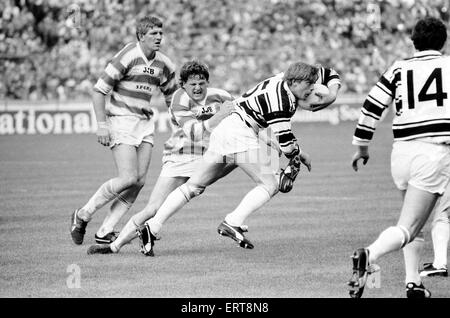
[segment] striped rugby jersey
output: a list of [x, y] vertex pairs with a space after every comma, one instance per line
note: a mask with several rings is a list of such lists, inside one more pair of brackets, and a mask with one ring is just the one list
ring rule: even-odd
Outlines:
[[150, 118], [153, 114], [150, 108], [150, 101], [156, 90], [159, 88], [166, 98], [167, 105], [169, 105], [172, 95], [177, 88], [175, 77], [175, 66], [170, 59], [157, 50], [154, 59], [149, 61], [143, 52], [138, 42], [134, 42], [128, 44], [111, 59], [93, 89], [105, 95], [112, 91], [110, 101], [106, 106], [106, 114], [110, 116], [132, 115], [144, 118]]
[[205, 99], [198, 103], [190, 98], [183, 88], [180, 88], [174, 93], [169, 111], [173, 128], [171, 137], [164, 143], [163, 162], [170, 161], [182, 161], [196, 159], [204, 154], [209, 144], [209, 140], [210, 132], [205, 125], [205, 122], [215, 114], [218, 110], [218, 105], [226, 101], [231, 101], [232, 97], [229, 93], [221, 89], [208, 87]]
[[[258, 127], [258, 129], [270, 127], [272, 131], [277, 138], [282, 152], [288, 156], [295, 151], [298, 145], [295, 137], [292, 132], [290, 119], [295, 114], [296, 108], [296, 98], [289, 89], [287, 83], [283, 81], [284, 73], [280, 73], [260, 83], [239, 98], [235, 100], [239, 113], [243, 119], [255, 123]], [[341, 83], [339, 75], [334, 69], [319, 66], [319, 77], [316, 82], [328, 86]]]
[[[238, 98], [234, 102], [237, 108], [237, 112], [241, 117], [245, 121], [256, 130], [264, 129], [270, 126], [271, 130], [277, 138], [281, 151], [287, 156], [292, 155], [299, 147], [296, 138], [292, 132], [290, 119], [295, 114], [297, 106], [296, 98], [290, 90], [287, 83], [283, 79], [284, 73], [280, 73], [261, 82]], [[325, 72], [322, 72], [322, 78], [325, 78]]]
[[378, 123], [384, 111], [393, 103], [394, 116], [392, 125], [394, 141], [419, 139], [423, 141], [438, 143], [450, 143], [450, 57], [444, 56], [438, 51], [429, 50], [418, 52], [411, 58], [395, 62], [381, 77], [369, 93], [362, 107], [360, 117], [351, 142], [355, 145], [368, 145], [372, 138]]

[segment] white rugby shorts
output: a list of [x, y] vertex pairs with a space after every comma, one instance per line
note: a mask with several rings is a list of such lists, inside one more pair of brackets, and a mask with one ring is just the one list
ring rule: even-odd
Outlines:
[[394, 142], [391, 157], [391, 171], [394, 182], [399, 190], [406, 190], [409, 184], [419, 189], [433, 193], [443, 194], [446, 189], [450, 179], [450, 146], [442, 144], [437, 144], [415, 140], [410, 141], [398, 141]]
[[201, 157], [191, 160], [177, 161], [164, 161], [160, 174], [160, 176], [165, 177], [191, 177], [201, 162]]
[[216, 155], [226, 156], [254, 149], [259, 149], [258, 137], [254, 130], [246, 125], [239, 115], [233, 113], [221, 121], [218, 126], [214, 128], [211, 134], [209, 146], [205, 156], [209, 153]]
[[138, 147], [144, 142], [154, 145], [154, 134], [155, 126], [153, 118], [149, 119], [144, 119], [134, 116], [109, 116], [108, 121], [110, 125], [111, 141], [110, 148], [112, 148], [116, 145], [120, 144], [124, 144], [133, 146]]

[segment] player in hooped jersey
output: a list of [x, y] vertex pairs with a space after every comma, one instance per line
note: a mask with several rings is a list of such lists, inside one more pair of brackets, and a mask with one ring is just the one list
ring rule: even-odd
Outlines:
[[[209, 77], [209, 71], [206, 65], [198, 61], [191, 61], [184, 64], [180, 70], [180, 87], [174, 94], [169, 111], [174, 129], [171, 136], [165, 143], [162, 161], [163, 165], [158, 179], [155, 184], [148, 203], [145, 208], [130, 218], [116, 240], [110, 244], [98, 244], [91, 246], [88, 250], [88, 254], [102, 254], [117, 253], [126, 244], [137, 237], [136, 231], [146, 221], [155, 215], [157, 210], [172, 191], [186, 182], [201, 162], [201, 159], [209, 144], [209, 136], [212, 129], [218, 125], [220, 121], [230, 114], [234, 109], [231, 104], [222, 104], [226, 101], [231, 101], [232, 97], [229, 93], [221, 89], [208, 87]], [[226, 175], [236, 167], [234, 164], [228, 164], [216, 177], [217, 179]]]
[[441, 55], [440, 51], [446, 42], [447, 34], [445, 25], [438, 19], [427, 17], [417, 22], [413, 30], [411, 38], [417, 51], [412, 58], [395, 62], [384, 74], [372, 89], [364, 103], [352, 142], [358, 147], [352, 162], [354, 170], [358, 170], [358, 161], [362, 159], [365, 165], [369, 158], [368, 146], [383, 112], [393, 103], [395, 112], [392, 126], [394, 139], [391, 157], [391, 171], [394, 182], [403, 195], [403, 203], [398, 223], [384, 230], [369, 247], [356, 249], [353, 254], [353, 275], [349, 283], [351, 296], [357, 298], [361, 297], [368, 274], [374, 268], [373, 263], [382, 256], [390, 252], [403, 249], [406, 274], [406, 293], [408, 298], [428, 298], [432, 294], [423, 286], [419, 273], [419, 260], [423, 239], [422, 228], [433, 209], [437, 200], [444, 192], [449, 182], [450, 170], [450, 57]]
[[[95, 235], [96, 243], [110, 243], [117, 237], [113, 229], [120, 219], [130, 208], [144, 184], [152, 153], [154, 128], [153, 114], [150, 107], [150, 99], [157, 89], [161, 90], [168, 103], [177, 88], [175, 80], [175, 68], [171, 60], [159, 51], [163, 34], [161, 20], [155, 17], [144, 17], [137, 22], [136, 32], [137, 42], [129, 43], [113, 57], [94, 86], [93, 101], [98, 127], [97, 134], [98, 142], [111, 148], [112, 154], [117, 168], [118, 176], [105, 182], [88, 201], [85, 205], [73, 212], [71, 218], [71, 236], [75, 244], [82, 244], [87, 225], [94, 213], [109, 202], [113, 201], [110, 214], [106, 217], [102, 225]], [[109, 103], [105, 96], [111, 95]]]
[[313, 85], [318, 78], [318, 68], [304, 63], [299, 62], [291, 64], [283, 77], [274, 76], [262, 82], [232, 102], [227, 102], [236, 108], [232, 114], [221, 121], [211, 134], [209, 147], [202, 159], [201, 163], [188, 181], [170, 193], [153, 218], [148, 221], [138, 230], [141, 242], [141, 252], [147, 255], [153, 255], [153, 247], [155, 238], [166, 221], [193, 198], [200, 195], [222, 172], [231, 163], [236, 164], [252, 178], [256, 185], [251, 191], [247, 193], [237, 208], [226, 216], [224, 221], [218, 227], [219, 234], [232, 238], [242, 247], [252, 249], [253, 245], [244, 235], [248, 228], [243, 224], [248, 216], [269, 201], [278, 191], [278, 179], [270, 164], [270, 158], [263, 152], [259, 152], [258, 132], [270, 126], [278, 140], [280, 149], [285, 155], [289, 159], [294, 179], [298, 173], [301, 162], [311, 170], [311, 162], [308, 154], [301, 150], [291, 128], [290, 120], [296, 110], [297, 99], [305, 99], [311, 93]]

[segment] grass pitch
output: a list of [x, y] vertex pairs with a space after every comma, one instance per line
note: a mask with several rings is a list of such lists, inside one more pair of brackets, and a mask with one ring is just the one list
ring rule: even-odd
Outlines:
[[[116, 174], [109, 150], [99, 145], [94, 135], [30, 136], [0, 136], [0, 267], [0, 297], [114, 297], [187, 298], [209, 297], [230, 298], [348, 298], [346, 283], [351, 274], [351, 254], [354, 249], [371, 243], [383, 229], [396, 223], [399, 214], [400, 196], [391, 179], [389, 165], [392, 136], [389, 124], [381, 123], [370, 150], [371, 160], [356, 174], [351, 167], [351, 157], [355, 149], [350, 145], [355, 123], [344, 123], [337, 126], [325, 124], [302, 124], [294, 127], [302, 147], [312, 156], [312, 172], [302, 169], [293, 190], [287, 194], [279, 194], [248, 219], [249, 237], [256, 246], [253, 250], [241, 249], [234, 241], [217, 235], [216, 228], [226, 214], [233, 209], [253, 184], [245, 174], [238, 170], [207, 189], [203, 195], [190, 203], [166, 224], [155, 247], [155, 257], [145, 257], [139, 253], [137, 241], [124, 247], [118, 255], [87, 255], [86, 251], [109, 206], [99, 211], [88, 226], [84, 244], [78, 247], [72, 243], [69, 232], [70, 214], [90, 197], [100, 184]], [[402, 252], [396, 252], [381, 258], [381, 289], [366, 289], [363, 298], [405, 297]], [[159, 134], [157, 138], [147, 182], [132, 210], [121, 222], [121, 227], [131, 215], [145, 206], [161, 166], [162, 145], [169, 134]], [[435, 297], [450, 297], [447, 278], [429, 278], [424, 281]], [[428, 223], [426, 234], [425, 262], [433, 259]], [[73, 285], [73, 269], [79, 269], [79, 285]]]

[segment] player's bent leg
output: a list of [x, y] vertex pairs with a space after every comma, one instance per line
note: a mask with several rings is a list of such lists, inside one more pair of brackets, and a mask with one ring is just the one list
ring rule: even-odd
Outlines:
[[[232, 163], [227, 163], [216, 177], [211, 180], [210, 183], [211, 184], [215, 183], [218, 180], [223, 178], [233, 171], [238, 167], [236, 164]], [[209, 186], [209, 184], [206, 184], [206, 186]]]
[[159, 232], [164, 222], [170, 218], [174, 214], [193, 198], [198, 196], [204, 192], [206, 185], [211, 183], [221, 171], [225, 165], [225, 163], [221, 163], [209, 162], [202, 159], [202, 161], [199, 167], [189, 179], [187, 182], [177, 188], [168, 195], [154, 217], [148, 221], [152, 231], [155, 235]]
[[411, 185], [409, 185], [405, 195], [399, 220], [397, 224], [398, 226], [402, 226], [408, 230], [410, 234], [410, 238], [409, 241], [411, 241], [419, 234], [430, 215], [434, 207], [439, 195], [435, 193], [431, 193], [417, 188]]
[[[211, 181], [218, 175], [225, 165], [224, 163], [208, 162], [202, 159], [202, 161], [198, 168], [187, 182], [177, 188], [169, 194], [157, 212], [156, 215], [145, 223], [149, 232], [147, 236], [138, 235], [141, 239], [141, 247], [146, 245], [145, 238], [146, 237], [151, 239], [150, 234], [156, 236], [160, 231], [164, 223], [193, 198], [200, 195], [205, 189], [205, 184], [211, 184]], [[146, 246], [152, 247], [151, 244]]]
[[163, 225], [166, 221], [186, 204], [193, 198], [198, 196], [204, 192], [206, 186], [199, 185], [192, 183], [188, 180], [186, 183], [180, 186], [170, 193], [157, 212], [156, 215], [146, 222], [150, 227], [152, 232], [155, 236], [159, 233]]
[[266, 165], [264, 161], [258, 162], [252, 162], [252, 151], [256, 152], [259, 150], [255, 149], [242, 154], [236, 159], [237, 163], [257, 184], [257, 186], [247, 193], [235, 210], [225, 216], [225, 220], [218, 226], [218, 234], [229, 237], [236, 241], [242, 247], [252, 249], [254, 246], [243, 233], [247, 231], [248, 228], [244, 224], [247, 217], [252, 213], [257, 210], [270, 200], [272, 196], [276, 194], [278, 190], [278, 183], [274, 173], [270, 167]]
[[113, 178], [104, 183], [100, 187], [82, 208], [76, 210], [72, 213], [71, 218], [71, 230], [70, 230], [73, 242], [78, 245], [82, 244], [86, 230], [87, 224], [91, 219], [93, 214], [99, 209], [112, 200], [118, 195], [115, 189], [114, 182]]
[[82, 207], [79, 212], [79, 217], [87, 221], [89, 221], [94, 213], [103, 206], [114, 199], [123, 191], [128, 188], [133, 186], [138, 181], [137, 168], [137, 156], [135, 148], [131, 146], [120, 144], [122, 145], [116, 145], [112, 150], [114, 160], [118, 172], [118, 176], [109, 180], [102, 185], [90, 199], [85, 206]]
[[[122, 191], [112, 205], [110, 214], [105, 219], [102, 225], [97, 232], [96, 239], [98, 243], [106, 236], [114, 235], [114, 228], [126, 213], [128, 212], [132, 205], [136, 200], [139, 193], [145, 184], [148, 169], [151, 159], [153, 145], [150, 143], [144, 142], [137, 148], [131, 149], [130, 152], [134, 151], [136, 152], [137, 170], [137, 178], [133, 184], [128, 188]], [[134, 174], [134, 172], [128, 170], [126, 167], [120, 166], [123, 152], [127, 152], [128, 147], [124, 147], [126, 148], [119, 151], [115, 152], [116, 158], [116, 164], [120, 173], [122, 171], [129, 172], [125, 174]]]
[[397, 225], [388, 228], [382, 232], [375, 242], [372, 243], [368, 248], [370, 251], [370, 258], [369, 262], [374, 262], [380, 257], [388, 253], [401, 249], [415, 238], [422, 228], [430, 214], [437, 199], [438, 195], [416, 188], [413, 186], [409, 185], [404, 197], [401, 213]]
[[252, 213], [257, 210], [270, 200], [278, 191], [278, 183], [274, 173], [271, 170], [270, 173], [266, 173], [263, 165], [256, 163], [245, 163], [239, 162], [238, 165], [242, 169], [257, 183], [257, 186], [247, 193], [235, 210], [229, 214], [225, 219], [228, 223], [234, 226], [242, 226], [246, 218]]
[[119, 236], [112, 245], [113, 250], [119, 251], [123, 245], [130, 243], [134, 239], [138, 237], [136, 230], [148, 220], [154, 216], [161, 205], [169, 194], [175, 189], [187, 181], [188, 177], [164, 177], [160, 176], [155, 184], [148, 203], [144, 209], [131, 217], [120, 233]]
[[106, 244], [112, 243], [119, 236], [119, 232], [114, 230], [116, 226], [126, 213], [130, 210], [132, 205], [135, 201], [140, 191], [144, 185], [143, 181], [138, 180], [137, 184], [123, 191], [112, 203], [110, 211], [108, 215], [104, 220], [102, 224], [97, 232], [95, 236], [96, 242]]

